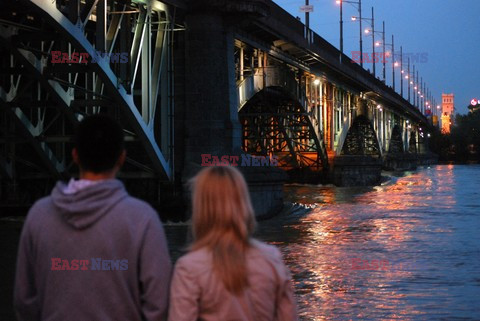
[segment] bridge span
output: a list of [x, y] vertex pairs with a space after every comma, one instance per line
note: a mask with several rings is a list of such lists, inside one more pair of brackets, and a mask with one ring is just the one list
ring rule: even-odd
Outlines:
[[265, 215], [282, 205], [281, 183], [285, 180], [284, 171], [293, 179], [335, 182], [339, 185], [373, 184], [379, 181], [381, 168], [412, 169], [427, 152], [430, 122], [417, 108], [314, 32], [307, 31], [302, 23], [270, 0], [5, 0], [0, 3], [0, 58], [2, 71], [0, 78], [0, 201], [3, 205], [28, 204], [48, 193], [54, 181], [75, 174], [71, 153], [73, 128], [84, 116], [95, 113], [108, 113], [120, 121], [125, 130], [129, 155], [121, 175], [131, 192], [157, 203], [165, 203], [179, 194], [185, 181], [201, 167], [202, 154], [221, 156], [247, 154], [279, 158], [278, 167], [243, 167], [259, 212]]

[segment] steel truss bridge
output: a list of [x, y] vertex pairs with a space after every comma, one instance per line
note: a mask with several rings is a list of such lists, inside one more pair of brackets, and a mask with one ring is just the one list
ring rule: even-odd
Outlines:
[[126, 134], [128, 158], [121, 175], [131, 190], [157, 202], [164, 190], [181, 185], [193, 164], [200, 164], [202, 153], [228, 154], [238, 149], [254, 155], [277, 155], [284, 170], [306, 169], [324, 172], [333, 166], [338, 155], [366, 155], [380, 158], [388, 155], [425, 152], [424, 139], [430, 123], [415, 107], [317, 35], [305, 32], [305, 26], [269, 0], [211, 0], [2, 0], [0, 6], [0, 204], [27, 204], [48, 193], [55, 180], [66, 178], [75, 173], [71, 155], [72, 137], [76, 124], [88, 114], [107, 113], [119, 120]]

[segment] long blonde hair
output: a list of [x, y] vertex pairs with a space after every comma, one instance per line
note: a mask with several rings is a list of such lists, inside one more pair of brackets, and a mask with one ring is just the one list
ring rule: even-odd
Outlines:
[[217, 167], [208, 167], [200, 171], [191, 181], [193, 192], [192, 198], [193, 212], [192, 216], [193, 238], [194, 240], [190, 250], [206, 248], [212, 252], [213, 269], [222, 281], [226, 289], [235, 294], [241, 293], [244, 288], [248, 286], [246, 263], [245, 257], [255, 225], [255, 217], [249, 194], [247, 185], [243, 176], [237, 169], [229, 166], [219, 166]]

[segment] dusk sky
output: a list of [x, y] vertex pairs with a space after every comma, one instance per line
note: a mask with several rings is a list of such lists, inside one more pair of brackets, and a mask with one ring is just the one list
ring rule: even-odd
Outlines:
[[[375, 29], [381, 32], [383, 20], [386, 26], [386, 43], [390, 45], [392, 32], [395, 38], [395, 53], [403, 46], [403, 53], [427, 55], [426, 62], [416, 62], [416, 68], [439, 104], [442, 93], [454, 93], [456, 112], [464, 114], [472, 98], [480, 98], [480, 0], [362, 0], [362, 17], [371, 19], [371, 6], [375, 11]], [[310, 25], [313, 30], [339, 49], [339, 7], [334, 0], [310, 0], [310, 4], [314, 6], [314, 12], [310, 14]], [[344, 31], [344, 53], [351, 57], [351, 51], [359, 51], [359, 23], [351, 20], [351, 16], [357, 16], [358, 12], [356, 6], [344, 2], [343, 9]], [[300, 6], [305, 4], [305, 0], [273, 0], [294, 16], [299, 16], [304, 23], [304, 13], [300, 12]], [[372, 39], [364, 34], [363, 41], [363, 52], [372, 53]], [[392, 72], [391, 65], [387, 65], [387, 84], [391, 85]], [[399, 67], [396, 72], [396, 90], [399, 91]], [[377, 64], [377, 76], [382, 74], [382, 64]], [[369, 21], [363, 21], [363, 29], [369, 27]], [[364, 64], [364, 68], [371, 68], [371, 64]], [[381, 35], [377, 33], [376, 40], [381, 40]]]

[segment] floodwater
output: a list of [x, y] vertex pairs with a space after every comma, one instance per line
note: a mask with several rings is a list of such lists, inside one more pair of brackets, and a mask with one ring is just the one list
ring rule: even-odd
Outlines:
[[[292, 273], [301, 320], [480, 320], [480, 165], [439, 165], [398, 175], [390, 173], [382, 186], [362, 188], [340, 188], [331, 186], [291, 185], [285, 188], [287, 201], [294, 203], [276, 217], [259, 223], [257, 237], [280, 248]], [[4, 224], [0, 234], [3, 246], [0, 270], [5, 277], [0, 283], [6, 294], [0, 307], [0, 320], [12, 320], [11, 299], [13, 272], [20, 226]], [[186, 223], [178, 224], [166, 224], [165, 228], [173, 259], [179, 258], [187, 242]]]
[[[363, 188], [340, 188], [331, 186], [291, 185], [286, 187], [287, 199], [296, 204], [277, 217], [259, 223], [257, 237], [280, 248], [287, 264], [292, 271], [301, 320], [480, 320], [480, 165], [439, 165], [395, 176], [391, 174], [382, 186]], [[175, 256], [175, 248], [184, 241], [177, 226], [167, 226], [167, 231]]]

